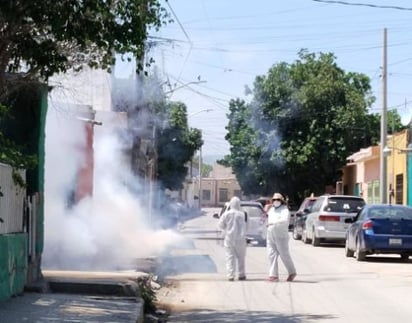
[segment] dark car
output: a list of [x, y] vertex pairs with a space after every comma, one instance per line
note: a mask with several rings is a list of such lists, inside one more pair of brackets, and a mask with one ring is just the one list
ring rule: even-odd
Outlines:
[[345, 253], [348, 258], [354, 256], [359, 261], [363, 261], [367, 255], [378, 254], [399, 254], [403, 260], [407, 260], [412, 253], [412, 208], [407, 206], [399, 205], [375, 204], [366, 206], [354, 217], [346, 220], [347, 223], [351, 223], [347, 231], [345, 245]]
[[305, 226], [306, 215], [309, 213], [312, 206], [317, 199], [318, 198], [314, 196], [310, 196], [305, 198], [298, 209], [295, 213], [293, 228], [293, 232], [292, 235], [295, 240], [300, 240], [302, 237], [302, 233], [305, 227]]

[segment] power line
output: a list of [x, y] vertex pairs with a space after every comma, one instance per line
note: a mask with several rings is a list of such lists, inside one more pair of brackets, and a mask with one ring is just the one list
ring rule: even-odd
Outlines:
[[315, 2], [316, 2], [332, 4], [338, 4], [352, 6], [361, 6], [374, 8], [383, 9], [390, 9], [401, 10], [412, 11], [412, 8], [406, 7], [396, 6], [378, 5], [363, 3], [354, 3], [342, 1], [326, 0], [311, 0]]
[[179, 74], [179, 78], [180, 78], [182, 74], [190, 55], [193, 47], [193, 44], [188, 34], [183, 26], [180, 21], [169, 2], [170, 1], [166, 1], [167, 4], [169, 8], [173, 14], [181, 29], [184, 34], [190, 45], [181, 69]]

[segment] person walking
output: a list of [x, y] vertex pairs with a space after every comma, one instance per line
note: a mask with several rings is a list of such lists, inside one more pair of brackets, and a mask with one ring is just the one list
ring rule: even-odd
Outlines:
[[230, 201], [227, 211], [223, 213], [219, 220], [218, 227], [224, 231], [224, 244], [226, 256], [226, 267], [228, 280], [233, 281], [235, 277], [236, 267], [237, 265], [238, 277], [239, 280], [246, 280], [245, 267], [246, 245], [246, 237], [247, 225], [246, 214], [242, 210], [240, 204], [240, 200], [238, 197], [233, 197]]
[[289, 250], [289, 234], [288, 229], [290, 217], [290, 213], [283, 197], [280, 193], [274, 193], [272, 200], [272, 206], [267, 213], [268, 214], [267, 221], [267, 251], [270, 264], [269, 271], [269, 280], [274, 282], [279, 281], [278, 259], [280, 257], [288, 272], [287, 281], [293, 281], [296, 276], [296, 269]]

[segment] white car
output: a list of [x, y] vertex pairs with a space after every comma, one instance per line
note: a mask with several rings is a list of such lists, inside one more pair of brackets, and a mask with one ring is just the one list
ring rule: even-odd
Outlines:
[[[247, 221], [247, 237], [248, 241], [255, 241], [259, 244], [266, 245], [266, 215], [260, 202], [252, 201], [241, 201], [240, 203], [241, 207], [245, 213], [245, 217]], [[220, 218], [221, 215], [227, 210], [229, 206], [229, 202], [226, 202], [222, 208], [219, 213], [215, 213], [213, 216], [216, 218]]]

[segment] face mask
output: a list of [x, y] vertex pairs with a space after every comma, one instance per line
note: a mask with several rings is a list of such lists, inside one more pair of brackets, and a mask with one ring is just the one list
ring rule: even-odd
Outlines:
[[279, 201], [274, 201], [273, 204], [274, 207], [276, 208], [280, 206], [281, 204], [281, 202]]

